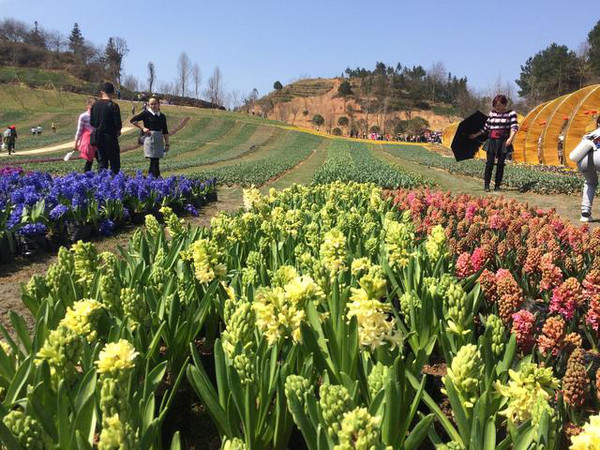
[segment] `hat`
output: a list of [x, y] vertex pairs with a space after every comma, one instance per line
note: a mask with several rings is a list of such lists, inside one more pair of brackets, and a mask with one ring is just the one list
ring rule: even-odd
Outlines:
[[114, 93], [114, 85], [108, 81], [101, 86], [100, 91], [106, 93], [106, 94], [110, 94]]

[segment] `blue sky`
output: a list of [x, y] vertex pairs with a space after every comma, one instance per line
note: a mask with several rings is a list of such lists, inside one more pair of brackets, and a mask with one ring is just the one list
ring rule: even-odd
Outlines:
[[513, 82], [526, 59], [553, 42], [566, 45], [575, 50], [600, 18], [598, 2], [590, 0], [564, 1], [549, 0], [461, 1], [378, 0], [364, 1], [323, 1], [223, 0], [219, 1], [163, 0], [100, 2], [73, 0], [0, 0], [0, 16], [17, 18], [32, 24], [35, 19], [45, 28], [70, 32], [74, 22], [78, 22], [85, 38], [104, 46], [109, 36], [121, 36], [127, 40], [130, 52], [125, 61], [125, 72], [145, 81], [147, 77], [147, 61], [154, 61], [158, 80], [169, 82], [175, 80], [177, 59], [182, 50], [201, 67], [204, 84], [217, 64], [221, 69], [228, 90], [236, 89], [244, 95], [256, 87], [261, 95], [271, 90], [275, 80], [285, 83], [301, 77], [329, 77], [339, 75], [348, 66], [374, 67], [376, 61], [409, 65], [420, 64], [426, 68], [441, 60], [452, 74], [467, 76], [472, 87], [481, 90], [489, 89], [499, 80]]

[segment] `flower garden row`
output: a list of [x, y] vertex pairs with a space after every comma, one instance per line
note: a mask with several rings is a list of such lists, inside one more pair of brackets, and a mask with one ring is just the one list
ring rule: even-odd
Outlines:
[[161, 205], [170, 206], [176, 210], [197, 214], [196, 208], [216, 198], [216, 181], [212, 179], [204, 182], [178, 177], [155, 179], [137, 175], [130, 177], [121, 173], [115, 177], [108, 171], [101, 173], [72, 173], [66, 176], [54, 177], [44, 172], [25, 173], [19, 168], [4, 167], [0, 173], [0, 260], [7, 262], [15, 253], [34, 250], [47, 245], [49, 241], [58, 244], [85, 239], [94, 233], [109, 235], [127, 222], [142, 222], [145, 214], [158, 212]]
[[[521, 164], [513, 164], [509, 163], [504, 173], [503, 184], [521, 191], [531, 191], [543, 194], [549, 194], [558, 193], [563, 194], [580, 193], [583, 183], [583, 178], [574, 170], [553, 171], [547, 166], [540, 166]], [[439, 168], [452, 173], [482, 179], [485, 166], [485, 160], [470, 160], [457, 162], [450, 158], [442, 156], [432, 151], [425, 151], [421, 148], [415, 147], [407, 147], [399, 148], [395, 146], [385, 146], [384, 151], [399, 158], [408, 159], [429, 167]]]
[[245, 211], [215, 216], [209, 229], [186, 228], [169, 208], [163, 208], [166, 232], [151, 215], [146, 217], [146, 231], [137, 230], [123, 255], [98, 254], [92, 244], [77, 243], [69, 250], [63, 248], [44, 278], [36, 275], [23, 290], [23, 301], [37, 321], [31, 337], [22, 318], [10, 313], [16, 339], [2, 329], [5, 341], [0, 347], [0, 438], [8, 448], [179, 448], [186, 435], [162, 433], [178, 395], [193, 389], [208, 411], [226, 449], [285, 449], [294, 445], [292, 434], [310, 449], [414, 449], [430, 446], [443, 449], [592, 448], [600, 442], [597, 342], [600, 325], [600, 232], [575, 227], [554, 215], [514, 202], [424, 191], [400, 191], [383, 199], [381, 189], [369, 184], [339, 183], [309, 187], [296, 186], [264, 196], [254, 189], [244, 192]]

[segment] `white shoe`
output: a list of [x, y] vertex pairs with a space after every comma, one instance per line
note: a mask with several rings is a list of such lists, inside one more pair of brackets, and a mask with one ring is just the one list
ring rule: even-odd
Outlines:
[[584, 212], [581, 214], [580, 221], [581, 222], [587, 223], [590, 222], [592, 220], [591, 213], [587, 212], [588, 213]]

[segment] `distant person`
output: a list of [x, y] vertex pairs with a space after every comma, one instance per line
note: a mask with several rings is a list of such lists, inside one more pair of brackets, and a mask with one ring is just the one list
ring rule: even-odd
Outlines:
[[95, 129], [91, 143], [97, 147], [97, 151], [99, 170], [110, 168], [115, 175], [120, 171], [120, 151], [118, 139], [121, 133], [122, 123], [119, 106], [112, 101], [115, 94], [114, 85], [111, 83], [105, 83], [100, 89], [101, 99], [96, 101], [93, 105], [90, 112], [90, 123]]
[[17, 131], [15, 126], [11, 125], [4, 131], [3, 135], [3, 139], [4, 145], [7, 150], [9, 155], [15, 153], [15, 149], [17, 136]]
[[508, 153], [512, 153], [512, 144], [518, 129], [517, 112], [508, 109], [508, 98], [504, 95], [496, 95], [493, 100], [492, 105], [493, 108], [488, 117], [483, 129], [475, 133], [468, 135], [471, 140], [485, 133], [489, 134], [488, 138], [483, 147], [487, 154], [487, 157], [484, 176], [484, 190], [489, 193], [492, 173], [495, 159], [497, 162], [494, 191], [499, 191], [502, 182], [506, 157]]
[[132, 101], [131, 104], [131, 112], [133, 117], [135, 115], [136, 107], [134, 103]]
[[90, 123], [90, 111], [96, 99], [94, 98], [88, 98], [86, 105], [86, 111], [81, 114], [78, 119], [78, 123], [75, 138], [75, 150], [79, 152], [81, 157], [86, 161], [84, 167], [84, 172], [91, 171], [95, 157], [96, 157], [97, 148], [90, 143], [91, 136], [94, 129]]
[[55, 132], [56, 134], [57, 128], [55, 122], [52, 122], [51, 124], [51, 128], [54, 134]]
[[132, 118], [130, 121], [132, 125], [140, 129], [146, 135], [143, 142], [144, 156], [150, 160], [148, 174], [152, 175], [156, 178], [160, 177], [159, 161], [169, 149], [169, 136], [166, 116], [160, 112], [160, 103], [157, 98], [153, 97], [148, 100], [148, 108]]

